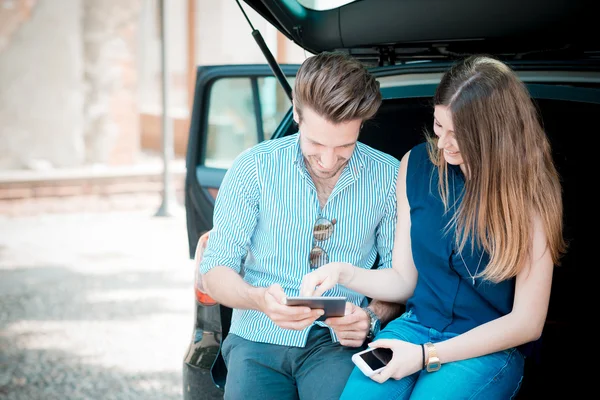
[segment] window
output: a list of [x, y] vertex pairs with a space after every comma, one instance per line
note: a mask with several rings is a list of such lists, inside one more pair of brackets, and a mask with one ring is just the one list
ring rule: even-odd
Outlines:
[[[243, 77], [238, 78], [223, 78], [215, 81], [210, 90], [210, 103], [208, 119], [208, 132], [204, 165], [210, 167], [226, 169], [230, 167], [234, 159], [244, 150], [264, 140], [270, 139], [273, 133], [291, 106], [291, 102], [277, 81], [275, 77]], [[293, 85], [294, 77], [287, 80]]]

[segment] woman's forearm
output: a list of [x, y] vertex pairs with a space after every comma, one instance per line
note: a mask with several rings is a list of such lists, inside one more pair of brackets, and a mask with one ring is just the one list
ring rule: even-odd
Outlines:
[[513, 314], [509, 314], [479, 326], [465, 333], [448, 340], [434, 344], [442, 364], [481, 356], [509, 349], [535, 340], [539, 338], [539, 333], [536, 327]]
[[391, 268], [381, 269], [365, 269], [346, 264], [342, 270], [340, 276], [340, 284], [346, 287], [373, 299], [396, 303], [404, 303], [412, 294], [414, 287], [408, 284], [396, 270]]

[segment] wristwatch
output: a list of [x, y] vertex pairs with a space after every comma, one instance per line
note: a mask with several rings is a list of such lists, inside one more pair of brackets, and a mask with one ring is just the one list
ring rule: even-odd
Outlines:
[[437, 355], [437, 351], [434, 345], [430, 342], [424, 344], [427, 350], [427, 358], [425, 363], [427, 372], [433, 372], [439, 370], [441, 367], [441, 363]]
[[370, 321], [370, 327], [369, 332], [367, 336], [367, 340], [371, 340], [379, 333], [381, 325], [380, 321], [378, 317], [375, 313], [374, 311], [367, 307], [362, 307], [362, 309], [366, 312], [369, 317]]

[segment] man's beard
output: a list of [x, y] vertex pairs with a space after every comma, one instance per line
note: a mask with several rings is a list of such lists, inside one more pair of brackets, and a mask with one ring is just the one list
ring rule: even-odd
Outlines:
[[336, 169], [331, 172], [322, 172], [312, 167], [312, 162], [318, 163], [317, 158], [310, 157], [307, 161], [307, 165], [311, 176], [321, 179], [329, 179], [335, 176], [347, 165], [349, 161], [348, 159], [339, 165]]

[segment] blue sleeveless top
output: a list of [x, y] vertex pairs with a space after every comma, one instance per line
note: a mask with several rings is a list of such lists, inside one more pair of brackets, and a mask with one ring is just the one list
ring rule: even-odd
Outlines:
[[413, 257], [418, 273], [418, 280], [413, 296], [407, 300], [407, 309], [412, 309], [421, 324], [438, 330], [461, 334], [477, 326], [507, 314], [512, 310], [515, 282], [514, 278], [498, 283], [494, 283], [478, 278], [474, 284], [471, 275], [475, 275], [479, 264], [479, 272], [483, 271], [489, 261], [489, 255], [476, 247], [471, 253], [471, 241], [466, 242], [461, 255], [455, 245], [455, 228], [448, 225], [455, 211], [453, 203], [458, 207], [461, 201], [465, 182], [463, 174], [459, 166], [448, 165], [449, 195], [449, 210], [446, 212], [439, 194], [437, 169], [429, 159], [425, 142], [411, 149], [407, 168], [406, 189], [410, 207], [411, 227], [410, 235]]

